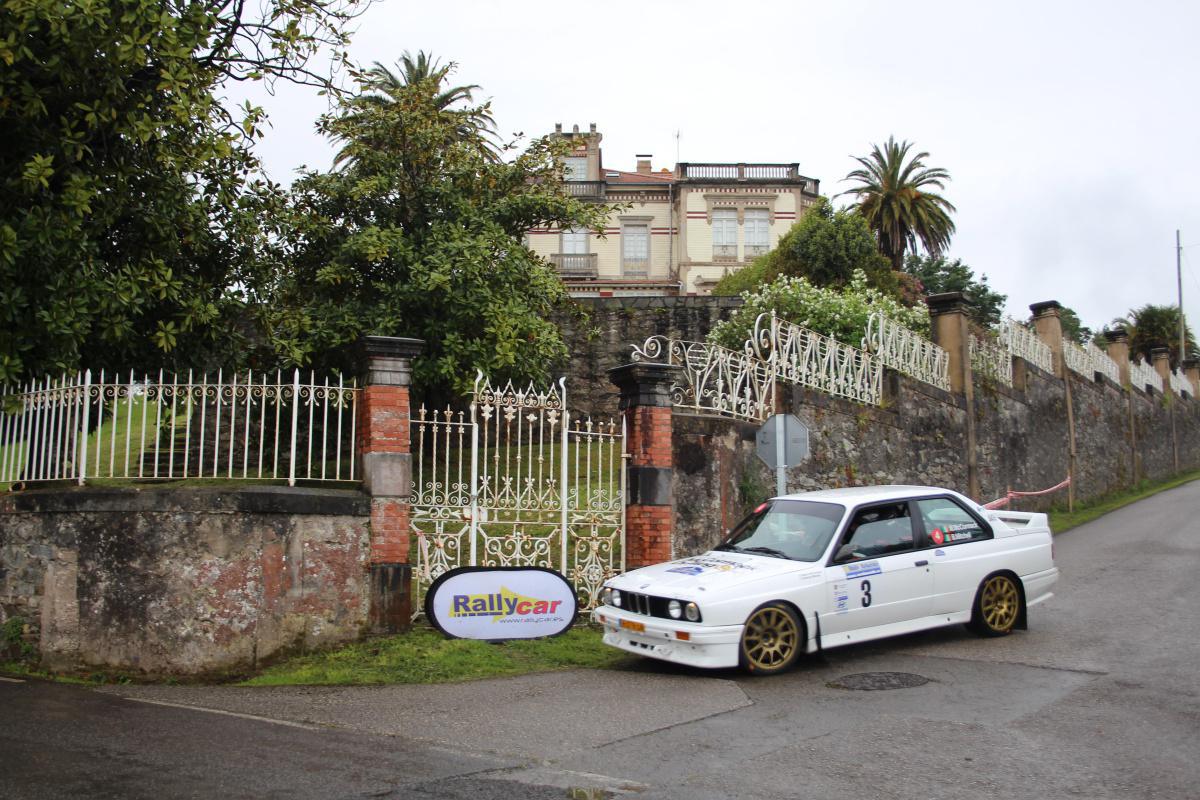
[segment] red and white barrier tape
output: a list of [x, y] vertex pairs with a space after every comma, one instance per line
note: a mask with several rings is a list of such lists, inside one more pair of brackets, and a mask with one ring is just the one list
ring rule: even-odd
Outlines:
[[1026, 497], [1044, 495], [1063, 489], [1071, 484], [1071, 478], [1069, 477], [1056, 485], [1045, 490], [1027, 492], [1013, 491], [1008, 491], [1004, 497], [999, 498], [982, 506], [987, 509], [997, 509], [1005, 507], [1014, 499], [1020, 497]]

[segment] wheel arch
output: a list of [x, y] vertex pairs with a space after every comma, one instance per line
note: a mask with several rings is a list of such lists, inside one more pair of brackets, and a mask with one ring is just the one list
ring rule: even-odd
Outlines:
[[972, 600], [972, 614], [978, 606], [979, 598], [984, 586], [991, 578], [1001, 575], [1010, 577], [1016, 586], [1020, 600], [1017, 618], [1013, 625], [1013, 629], [1028, 630], [1025, 587], [1023, 581], [1015, 571], [1004, 567], [988, 573], [981, 579]]
[[805, 644], [805, 651], [807, 651], [807, 646], [809, 634], [809, 629], [807, 620], [804, 612], [795, 602], [781, 598], [777, 598], [764, 601], [755, 606], [746, 616], [742, 624], [745, 625], [746, 621], [758, 611], [768, 606], [782, 606], [791, 610], [799, 620]]

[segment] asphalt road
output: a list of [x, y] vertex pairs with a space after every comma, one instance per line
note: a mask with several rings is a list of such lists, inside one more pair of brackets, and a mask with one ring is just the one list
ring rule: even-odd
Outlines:
[[[1200, 798], [1200, 617], [1193, 610], [1200, 602], [1200, 481], [1120, 510], [1058, 538], [1055, 552], [1064, 576], [1052, 601], [1030, 612], [1030, 631], [986, 641], [954, 628], [828, 652], [786, 675], [765, 679], [687, 670], [646, 661], [630, 671], [556, 673], [455, 686], [264, 690], [227, 687], [114, 687], [101, 691], [39, 683], [0, 683], [0, 798], [347, 797], [460, 798], [566, 798], [571, 788], [638, 798], [1121, 798]], [[928, 680], [912, 688], [860, 692], [831, 686], [841, 678], [863, 672], [898, 672]]]

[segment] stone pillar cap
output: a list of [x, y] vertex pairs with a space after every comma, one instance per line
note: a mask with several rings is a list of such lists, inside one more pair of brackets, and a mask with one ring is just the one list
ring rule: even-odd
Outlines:
[[623, 410], [633, 407], [671, 407], [673, 403], [671, 395], [671, 385], [676, 376], [683, 368], [678, 365], [654, 362], [631, 362], [608, 370], [609, 378], [620, 390], [619, 408]]
[[370, 335], [362, 337], [360, 345], [365, 355], [369, 358], [412, 358], [422, 353], [425, 348], [425, 341], [421, 339], [389, 336]]
[[1103, 337], [1110, 342], [1128, 342], [1129, 336], [1127, 331], [1123, 329], [1114, 329], [1101, 332]]
[[1195, 357], [1191, 357], [1183, 360], [1181, 365], [1186, 369], [1192, 369], [1200, 367], [1200, 358]]
[[1030, 304], [1029, 309], [1036, 316], [1052, 313], [1056, 313], [1064, 307], [1057, 300], [1049, 300]]
[[1169, 348], [1165, 347], [1156, 347], [1151, 349], [1150, 353], [1153, 358], [1169, 357]]
[[962, 292], [947, 292], [930, 295], [925, 299], [931, 315], [937, 315], [956, 312], [965, 313], [970, 306]]

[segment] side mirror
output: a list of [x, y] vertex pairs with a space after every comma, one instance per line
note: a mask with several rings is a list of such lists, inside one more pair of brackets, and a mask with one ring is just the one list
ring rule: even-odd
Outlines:
[[854, 556], [856, 548], [854, 544], [843, 544], [837, 551], [834, 557], [834, 561], [839, 562], [847, 560]]

